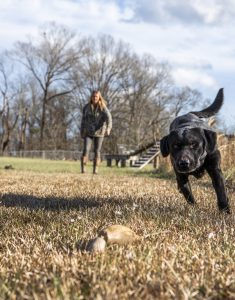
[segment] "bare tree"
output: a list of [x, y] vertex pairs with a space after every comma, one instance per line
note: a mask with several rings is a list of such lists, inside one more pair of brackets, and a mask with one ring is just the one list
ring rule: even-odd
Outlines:
[[45, 128], [47, 107], [51, 100], [58, 97], [63, 96], [72, 92], [73, 88], [67, 86], [67, 84], [70, 79], [70, 71], [72, 67], [83, 54], [83, 49], [82, 44], [80, 49], [74, 47], [75, 34], [66, 28], [52, 23], [43, 27], [37, 43], [33, 43], [32, 41], [24, 42], [19, 42], [15, 45], [15, 49], [12, 53], [13, 58], [24, 66], [33, 77], [39, 86], [41, 93], [40, 98], [41, 104], [40, 111], [41, 109], [40, 124], [40, 148], [43, 148], [44, 130]]
[[16, 94], [11, 83], [10, 76], [13, 72], [13, 66], [8, 63], [5, 53], [1, 55], [0, 66], [0, 84], [1, 102], [2, 106], [0, 110], [1, 129], [0, 134], [1, 153], [3, 154], [7, 148], [9, 144], [12, 133], [17, 123], [18, 117], [18, 112], [14, 112], [10, 106], [10, 102], [12, 102]]
[[129, 138], [129, 143], [138, 147], [149, 141], [155, 139], [161, 126], [161, 121], [162, 115], [165, 110], [166, 102], [168, 99], [168, 90], [171, 81], [167, 65], [158, 63], [156, 61], [151, 55], [144, 55], [143, 57], [133, 56], [133, 60], [128, 72], [124, 77], [123, 83], [125, 87], [126, 97], [129, 107], [128, 112], [129, 120], [128, 124], [129, 124], [126, 137], [127, 141]]
[[170, 104], [171, 115], [172, 114], [174, 118], [180, 114], [189, 112], [195, 105], [196, 104], [202, 102], [202, 97], [201, 93], [197, 90], [195, 89], [191, 89], [190, 87], [186, 86], [185, 87], [179, 88], [178, 87], [173, 89], [172, 92]]

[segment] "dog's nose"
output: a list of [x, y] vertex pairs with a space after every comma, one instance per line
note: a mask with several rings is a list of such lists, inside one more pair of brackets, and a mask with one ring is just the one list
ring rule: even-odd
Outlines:
[[181, 168], [185, 168], [189, 167], [190, 162], [189, 159], [185, 158], [186, 159], [182, 159], [179, 161], [179, 165]]

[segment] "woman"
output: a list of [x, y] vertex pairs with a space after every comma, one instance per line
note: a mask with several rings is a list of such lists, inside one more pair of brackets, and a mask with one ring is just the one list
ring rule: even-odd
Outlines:
[[98, 170], [98, 165], [100, 161], [100, 153], [103, 141], [105, 135], [109, 136], [112, 126], [112, 118], [105, 101], [101, 95], [100, 91], [93, 91], [90, 98], [89, 103], [84, 106], [83, 111], [81, 125], [81, 136], [84, 140], [84, 144], [83, 153], [81, 159], [81, 172], [85, 174], [85, 166], [87, 161], [88, 161], [90, 149], [93, 141], [94, 145], [94, 153], [93, 170], [93, 174], [97, 174]]

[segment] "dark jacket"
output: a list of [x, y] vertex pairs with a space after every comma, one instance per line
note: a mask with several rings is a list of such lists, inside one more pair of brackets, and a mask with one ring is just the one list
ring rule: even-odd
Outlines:
[[99, 106], [93, 108], [90, 103], [89, 103], [84, 106], [82, 115], [81, 128], [81, 135], [83, 138], [87, 136], [98, 137], [104, 137], [108, 129], [109, 132], [110, 131], [112, 127], [112, 118], [110, 112], [107, 107], [102, 110], [101, 110]]

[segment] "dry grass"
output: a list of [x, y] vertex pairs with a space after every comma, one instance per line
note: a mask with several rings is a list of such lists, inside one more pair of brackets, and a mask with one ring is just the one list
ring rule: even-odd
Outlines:
[[[0, 299], [235, 299], [235, 234], [234, 230], [235, 198], [232, 189], [229, 191], [233, 215], [218, 214], [214, 193], [207, 181], [198, 181], [192, 186], [199, 205], [194, 208], [188, 206], [178, 192], [174, 181], [153, 178], [110, 175], [52, 174], [17, 171], [0, 171], [0, 184], [1, 201], [0, 212], [0, 228], [1, 232], [0, 249]], [[90, 254], [79, 250], [83, 242], [96, 236], [97, 231], [103, 226], [116, 223], [126, 225], [142, 236], [142, 240], [134, 245], [120, 246], [109, 246], [104, 254]]]

